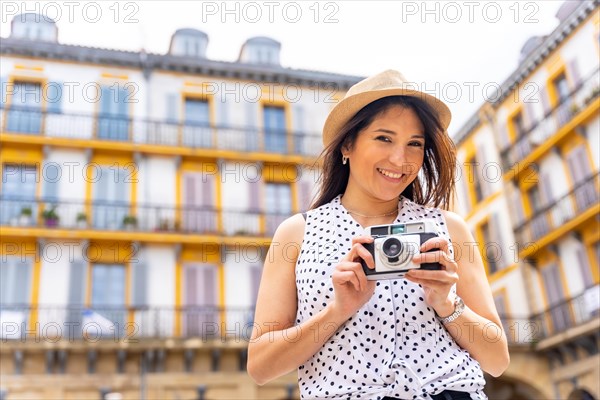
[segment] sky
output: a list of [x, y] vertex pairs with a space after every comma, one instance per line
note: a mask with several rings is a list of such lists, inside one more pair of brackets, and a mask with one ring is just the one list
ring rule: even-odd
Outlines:
[[285, 67], [367, 76], [389, 69], [397, 69], [422, 89], [440, 97], [448, 103], [454, 115], [449, 132], [457, 131], [518, 65], [519, 53], [526, 40], [534, 35], [547, 35], [559, 25], [555, 15], [563, 0], [529, 1], [525, 0], [477, 1], [305, 1], [168, 1], [164, 0], [128, 1], [74, 1], [60, 2], [1, 1], [0, 37], [9, 37], [12, 17], [22, 12], [38, 12], [54, 19], [57, 23], [59, 43], [137, 51], [141, 49], [155, 53], [167, 53], [172, 33], [179, 28], [196, 28], [209, 35], [207, 58], [223, 61], [236, 61], [242, 44], [250, 37], [267, 36], [281, 42], [281, 64]]

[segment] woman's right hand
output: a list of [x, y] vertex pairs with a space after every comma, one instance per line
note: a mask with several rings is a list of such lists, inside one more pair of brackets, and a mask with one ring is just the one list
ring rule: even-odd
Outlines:
[[332, 280], [335, 296], [332, 306], [335, 312], [347, 319], [354, 315], [373, 295], [376, 283], [375, 281], [368, 281], [360, 261], [361, 257], [366, 263], [369, 268], [374, 269], [375, 265], [372, 255], [361, 243], [373, 243], [373, 238], [369, 236], [357, 236], [352, 239], [352, 247], [349, 253], [344, 256], [336, 267], [332, 275]]

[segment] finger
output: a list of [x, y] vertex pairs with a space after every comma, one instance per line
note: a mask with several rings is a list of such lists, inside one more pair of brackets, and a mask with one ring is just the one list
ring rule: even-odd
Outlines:
[[354, 271], [341, 271], [337, 270], [332, 276], [332, 282], [341, 285], [346, 284], [350, 284], [356, 289], [354, 290], [360, 291], [361, 289], [360, 283]]
[[374, 269], [375, 267], [374, 260], [370, 252], [360, 243], [355, 243], [352, 247], [350, 251], [343, 260], [346, 261], [356, 261], [359, 259], [363, 259], [366, 263], [369, 268]]
[[406, 275], [405, 278], [413, 283], [421, 285], [422, 287], [431, 289], [438, 293], [442, 293], [449, 290], [453, 283], [447, 282], [443, 282], [436, 280], [424, 279]]
[[353, 271], [355, 274], [360, 284], [361, 288], [365, 288], [367, 284], [367, 278], [365, 274], [361, 264], [356, 262], [345, 262], [338, 265], [337, 269], [341, 271]]
[[458, 265], [456, 263], [446, 252], [440, 251], [432, 251], [430, 252], [418, 254], [413, 257], [413, 262], [418, 264], [425, 263], [440, 263], [444, 269], [454, 272], [458, 269]]
[[368, 236], [362, 235], [360, 236], [356, 236], [352, 238], [352, 245], [354, 245], [358, 243], [371, 243], [375, 240], [374, 239], [372, 236]]
[[410, 270], [405, 276], [406, 278], [424, 280], [429, 281], [433, 281], [445, 284], [453, 284], [458, 282], [458, 275], [455, 273], [451, 273], [447, 271], [439, 270]]
[[425, 252], [430, 250], [433, 249], [438, 249], [445, 252], [448, 252], [449, 248], [449, 242], [446, 238], [440, 237], [435, 237], [429, 239], [422, 244], [420, 248], [420, 252]]

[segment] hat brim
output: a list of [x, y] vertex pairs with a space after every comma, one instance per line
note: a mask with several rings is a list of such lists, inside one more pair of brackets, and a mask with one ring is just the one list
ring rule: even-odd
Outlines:
[[345, 98], [335, 106], [326, 119], [323, 130], [323, 143], [326, 148], [340, 132], [341, 128], [357, 113], [363, 108], [369, 104], [381, 98], [392, 96], [408, 96], [420, 98], [432, 107], [437, 113], [441, 124], [446, 132], [451, 120], [451, 111], [445, 103], [433, 96], [423, 92], [410, 89], [396, 88], [390, 89], [376, 90], [357, 94]]

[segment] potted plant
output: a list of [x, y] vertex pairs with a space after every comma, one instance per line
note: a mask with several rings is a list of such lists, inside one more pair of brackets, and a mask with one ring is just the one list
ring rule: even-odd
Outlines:
[[157, 228], [158, 231], [170, 231], [172, 226], [172, 224], [170, 220], [166, 218], [164, 218], [160, 220]]
[[21, 211], [19, 219], [19, 225], [22, 226], [27, 226], [31, 225], [32, 212], [32, 208], [29, 206], [25, 206], [21, 208]]
[[131, 215], [126, 215], [123, 219], [123, 226], [125, 230], [133, 230], [136, 226], [137, 228], [137, 219], [135, 216]]
[[76, 221], [77, 226], [79, 229], [83, 229], [87, 228], [87, 216], [84, 212], [80, 212], [77, 214]]
[[59, 218], [58, 214], [56, 212], [56, 206], [53, 206], [49, 209], [47, 209], [42, 212], [42, 217], [44, 221], [46, 227], [54, 227], [58, 226]]

